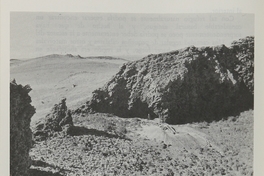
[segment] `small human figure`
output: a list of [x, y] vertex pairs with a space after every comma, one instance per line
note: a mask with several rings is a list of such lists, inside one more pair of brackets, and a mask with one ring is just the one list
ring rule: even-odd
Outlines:
[[165, 121], [165, 119], [163, 115], [159, 115], [160, 123], [164, 123]]

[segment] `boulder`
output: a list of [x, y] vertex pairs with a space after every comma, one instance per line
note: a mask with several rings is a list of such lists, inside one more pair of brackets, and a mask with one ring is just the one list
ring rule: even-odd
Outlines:
[[76, 110], [75, 113], [94, 112], [112, 113], [119, 116], [124, 117], [159, 118], [163, 121], [173, 124], [179, 124], [200, 121], [209, 121], [218, 120], [225, 117], [238, 114], [242, 111], [253, 108], [254, 86], [253, 82], [254, 68], [254, 37], [247, 37], [232, 43], [230, 48], [224, 45], [212, 47], [201, 47], [199, 48], [192, 46], [166, 53], [156, 54], [149, 55], [137, 61], [125, 63], [114, 77], [101, 88], [94, 91], [91, 99], [87, 103]]
[[30, 127], [31, 118], [35, 112], [35, 108], [31, 104], [31, 98], [28, 94], [31, 90], [29, 85], [24, 86], [17, 84], [14, 79], [10, 84], [10, 175], [15, 176], [20, 176], [29, 175], [29, 169], [31, 162], [29, 155], [29, 151], [32, 146], [32, 133]]

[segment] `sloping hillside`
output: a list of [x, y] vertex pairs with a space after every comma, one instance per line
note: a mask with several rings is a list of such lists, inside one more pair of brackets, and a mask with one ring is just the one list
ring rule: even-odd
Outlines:
[[15, 78], [20, 84], [29, 84], [33, 90], [29, 93], [32, 98], [32, 103], [36, 109], [36, 113], [32, 119], [33, 124], [38, 119], [44, 117], [52, 106], [56, 103], [60, 101], [62, 97], [66, 97], [68, 101], [68, 106], [71, 108], [80, 106], [83, 103], [91, 96], [92, 90], [99, 88], [114, 75], [125, 61], [120, 59], [116, 60], [89, 58], [91, 59], [81, 59], [77, 56], [61, 55], [56, 54], [27, 60], [22, 60], [16, 61], [12, 60], [10, 68], [10, 75], [11, 79]]

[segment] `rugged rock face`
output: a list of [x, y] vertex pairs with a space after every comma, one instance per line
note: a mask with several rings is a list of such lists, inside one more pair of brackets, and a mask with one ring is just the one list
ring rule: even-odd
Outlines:
[[66, 98], [63, 98], [59, 104], [55, 104], [51, 111], [51, 113], [47, 114], [47, 115], [44, 120], [39, 122], [36, 126], [33, 133], [34, 135], [34, 140], [38, 141], [45, 140], [47, 136], [52, 136], [54, 132], [67, 131], [69, 127], [70, 128], [73, 127], [73, 123], [72, 119], [71, 112], [70, 110], [67, 110], [66, 102]]
[[231, 47], [231, 48], [236, 55], [239, 61], [238, 60], [238, 64], [236, 64], [234, 70], [238, 73], [239, 77], [238, 76], [239, 81], [243, 81], [253, 95], [254, 93], [254, 37], [246, 37], [246, 38], [236, 41], [232, 42]]
[[208, 121], [217, 120], [224, 117], [236, 114], [247, 109], [253, 108], [253, 103], [254, 85], [253, 81], [254, 69], [254, 37], [248, 37], [233, 42], [230, 48], [224, 45], [213, 47], [207, 47], [197, 48], [193, 46], [167, 53], [149, 55], [140, 60], [124, 64], [119, 71], [104, 87], [94, 91], [92, 99], [75, 111], [77, 113], [91, 111], [112, 113], [122, 117], [160, 118], [168, 123], [178, 124], [199, 121]]
[[31, 89], [28, 85], [24, 86], [16, 84], [13, 80], [10, 84], [10, 175], [15, 176], [20, 176], [29, 175], [29, 168], [31, 164], [29, 155], [29, 151], [31, 147], [32, 141], [32, 133], [30, 128], [30, 124], [31, 118], [35, 112], [35, 108], [31, 104], [31, 99], [28, 94]]

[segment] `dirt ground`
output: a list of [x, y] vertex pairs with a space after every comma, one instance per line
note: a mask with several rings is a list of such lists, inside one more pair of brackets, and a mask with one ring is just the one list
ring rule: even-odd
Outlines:
[[[74, 117], [75, 125], [88, 129], [85, 133], [74, 136], [66, 136], [62, 134], [57, 134], [46, 141], [36, 143], [30, 153], [31, 157], [35, 163], [31, 168], [64, 175], [169, 175], [253, 175], [253, 110], [242, 113], [239, 117], [230, 117], [226, 120], [210, 123], [198, 123], [182, 125], [169, 125], [157, 123], [157, 120], [149, 120], [136, 118], [124, 119], [108, 114], [89, 114], [83, 117]], [[167, 129], [173, 127], [175, 131]]]
[[32, 124], [45, 116], [53, 105], [59, 102], [62, 97], [67, 97], [67, 106], [72, 109], [77, 107], [84, 103], [91, 95], [92, 91], [102, 86], [117, 72], [119, 68], [125, 61], [123, 60], [91, 59], [82, 59], [74, 58], [58, 55], [51, 55], [43, 57], [27, 60], [12, 60], [10, 67], [10, 78], [11, 80], [15, 78], [17, 83], [24, 85], [29, 84], [33, 90], [29, 93], [32, 99], [32, 104], [36, 109], [36, 113], [32, 118]]
[[[169, 176], [176, 175], [230, 175], [234, 176], [247, 175], [253, 175], [253, 110], [249, 110], [236, 117], [230, 117], [225, 120], [209, 123], [204, 122], [180, 125], [168, 125], [159, 123], [157, 119], [151, 120], [135, 118], [120, 118], [110, 114], [87, 114], [73, 116], [74, 125], [83, 130], [75, 135], [66, 135], [62, 133], [56, 133], [45, 141], [35, 143], [30, 152], [32, 163], [31, 169], [32, 175], [129, 175], [165, 175]], [[23, 61], [12, 60], [10, 69], [11, 79], [15, 78], [18, 84], [29, 84], [33, 89], [30, 94], [32, 98], [32, 104], [36, 109], [37, 113], [32, 117], [32, 125], [47, 114], [54, 105], [59, 102], [62, 97], [66, 97], [68, 108], [73, 109], [80, 106], [92, 95], [92, 91], [104, 85], [118, 70], [125, 61], [121, 60], [76, 59], [52, 55], [46, 57]]]

